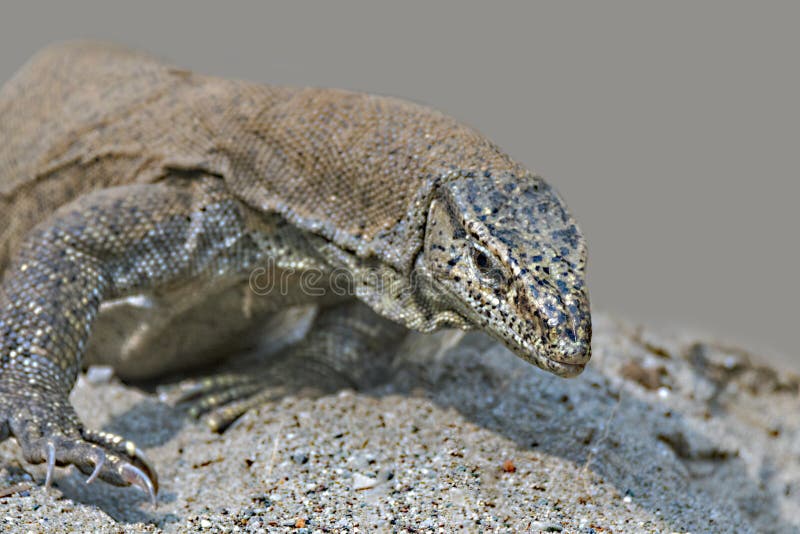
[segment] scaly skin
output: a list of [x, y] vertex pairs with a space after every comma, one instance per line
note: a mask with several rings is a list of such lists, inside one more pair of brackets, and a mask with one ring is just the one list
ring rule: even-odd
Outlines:
[[0, 437], [15, 435], [28, 462], [48, 464], [48, 484], [55, 465], [73, 464], [89, 475], [117, 485], [136, 484], [156, 498], [156, 473], [131, 441], [85, 429], [66, 399], [82, 366], [90, 362], [112, 363], [121, 377], [142, 378], [213, 360], [240, 340], [265, 334], [258, 329], [273, 313], [295, 305], [315, 304], [319, 311], [308, 336], [289, 349], [275, 368], [210, 380], [186, 392], [196, 414], [212, 411], [209, 422], [219, 431], [252, 406], [279, 393], [286, 376], [322, 384], [359, 386], [379, 381], [392, 351], [409, 329], [428, 332], [444, 327], [482, 330], [499, 339], [520, 357], [561, 376], [577, 376], [590, 358], [591, 323], [584, 277], [586, 250], [583, 237], [556, 192], [480, 134], [434, 110], [397, 99], [336, 90], [275, 87], [201, 76], [112, 45], [73, 42], [44, 49], [0, 91], [0, 352]]

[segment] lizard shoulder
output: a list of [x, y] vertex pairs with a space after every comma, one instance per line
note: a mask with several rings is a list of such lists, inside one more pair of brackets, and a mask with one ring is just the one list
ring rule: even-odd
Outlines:
[[407, 275], [422, 244], [424, 227], [431, 196], [439, 183], [474, 165], [507, 167], [514, 164], [479, 133], [432, 109], [404, 100], [341, 90], [308, 88], [295, 90], [266, 105], [237, 96], [240, 103], [236, 117], [218, 128], [223, 145], [218, 146], [215, 162], [235, 195], [260, 210], [279, 213], [300, 228], [323, 237], [338, 247], [360, 258], [376, 259]]

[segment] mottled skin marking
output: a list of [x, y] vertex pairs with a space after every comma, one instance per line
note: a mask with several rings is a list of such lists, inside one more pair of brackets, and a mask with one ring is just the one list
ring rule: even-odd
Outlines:
[[[576, 376], [590, 358], [591, 324], [584, 275], [586, 252], [583, 237], [556, 192], [478, 132], [437, 111], [403, 100], [332, 89], [276, 87], [198, 75], [114, 45], [82, 42], [53, 46], [37, 54], [0, 92], [0, 438], [15, 435], [27, 462], [47, 464], [48, 485], [55, 465], [74, 464], [92, 480], [137, 485], [155, 497], [157, 476], [132, 441], [84, 428], [67, 399], [79, 371], [89, 363], [111, 364], [122, 378], [145, 378], [216, 360], [251, 340], [270, 335], [263, 327], [287, 308], [314, 305], [318, 311], [305, 338], [287, 348], [276, 365], [201, 382], [184, 392], [193, 413], [211, 412], [208, 422], [221, 431], [248, 408], [312, 382], [324, 389], [366, 386], [384, 378], [396, 348], [409, 329], [427, 333], [444, 327], [482, 330], [503, 341], [518, 356], [560, 376]], [[261, 271], [258, 288], [281, 280], [281, 291], [255, 292], [253, 274]], [[352, 291], [337, 293], [342, 272]]]

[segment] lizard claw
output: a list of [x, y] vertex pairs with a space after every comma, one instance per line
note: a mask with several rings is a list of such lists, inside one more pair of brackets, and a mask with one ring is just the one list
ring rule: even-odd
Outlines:
[[46, 443], [46, 473], [45, 488], [51, 488], [54, 473], [56, 460], [56, 455], [55, 446], [51, 440]]
[[157, 478], [155, 474], [155, 470], [152, 466], [150, 462], [143, 451], [137, 447], [134, 447], [133, 452], [131, 456], [139, 462], [140, 468], [154, 484], [157, 492]]
[[156, 507], [157, 503], [156, 489], [150, 477], [142, 470], [131, 464], [124, 464], [121, 468], [121, 474], [123, 479], [128, 483], [137, 487], [149, 495], [149, 497], [154, 508]]
[[98, 461], [95, 464], [94, 470], [91, 474], [86, 480], [87, 485], [92, 483], [97, 477], [101, 471], [103, 466], [105, 462], [105, 454], [101, 454]]
[[[82, 429], [81, 433], [85, 440], [98, 446], [107, 452], [115, 453], [128, 460], [118, 469], [123, 469], [128, 465], [135, 468], [148, 479], [148, 486], [153, 487], [153, 493], [158, 493], [158, 478], [156, 472], [144, 452], [131, 441], [111, 433], [86, 429]], [[139, 485], [147, 494], [152, 492]], [[102, 468], [95, 466], [96, 471]], [[125, 479], [124, 475], [120, 472], [120, 476]], [[110, 459], [115, 460], [116, 456]]]

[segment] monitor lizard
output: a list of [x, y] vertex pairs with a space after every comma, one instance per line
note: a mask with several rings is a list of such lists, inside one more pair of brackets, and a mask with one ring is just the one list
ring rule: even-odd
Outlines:
[[218, 430], [275, 392], [264, 387], [263, 376], [283, 372], [357, 387], [378, 379], [382, 364], [409, 330], [429, 332], [442, 328], [479, 329], [497, 338], [521, 358], [563, 377], [577, 376], [590, 359], [591, 319], [585, 276], [586, 248], [584, 237], [556, 191], [475, 130], [425, 106], [399, 99], [334, 89], [282, 87], [211, 77], [180, 69], [143, 53], [107, 43], [73, 42], [49, 46], [33, 57], [0, 91], [0, 440], [14, 435], [28, 463], [46, 463], [48, 487], [56, 465], [74, 465], [93, 479], [143, 488], [155, 502], [158, 485], [155, 471], [133, 441], [84, 427], [67, 399], [81, 369], [88, 362], [110, 362], [122, 378], [144, 378], [213, 360], [263, 326], [267, 318], [290, 307], [313, 304], [319, 310], [305, 338], [288, 348], [277, 367], [203, 382], [190, 392], [197, 413], [210, 412], [209, 423]]

